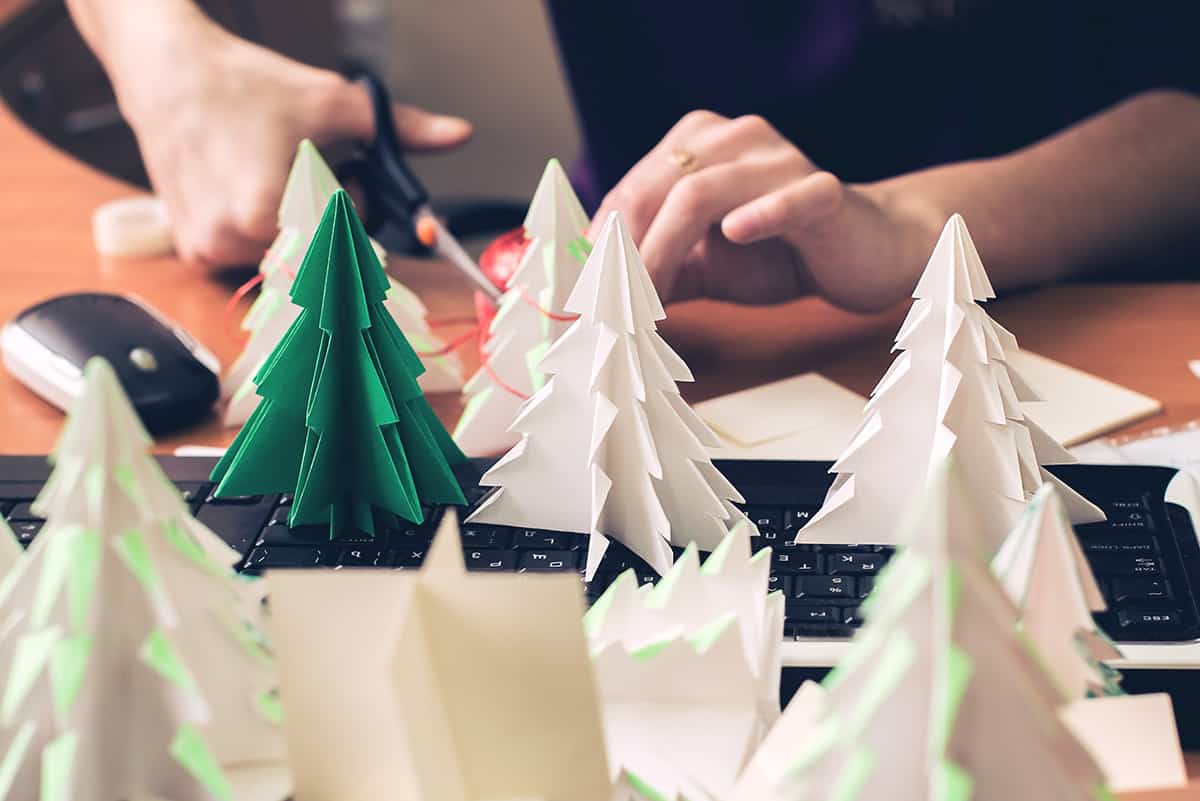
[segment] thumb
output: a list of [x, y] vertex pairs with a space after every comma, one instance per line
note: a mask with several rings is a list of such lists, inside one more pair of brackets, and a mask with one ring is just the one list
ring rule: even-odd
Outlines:
[[[442, 150], [457, 147], [469, 139], [472, 133], [471, 123], [460, 117], [438, 114], [410, 105], [393, 102], [393, 120], [400, 144], [405, 148], [419, 151]], [[323, 139], [330, 140], [353, 138], [367, 140], [374, 139], [376, 131], [373, 107], [366, 87], [357, 82], [344, 80], [328, 107], [330, 111], [322, 122]]]

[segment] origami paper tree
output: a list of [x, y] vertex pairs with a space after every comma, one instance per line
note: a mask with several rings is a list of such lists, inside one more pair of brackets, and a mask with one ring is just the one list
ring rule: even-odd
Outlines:
[[610, 770], [626, 797], [642, 799], [726, 799], [744, 765], [779, 714], [780, 649], [783, 633], [784, 598], [781, 593], [767, 594], [771, 556], [768, 548], [751, 556], [747, 536], [731, 532], [701, 566], [696, 547], [691, 544], [665, 577], [654, 587], [639, 585], [633, 570], [619, 576], [584, 617], [603, 714]]
[[47, 521], [22, 563], [5, 581], [0, 603], [0, 676], [5, 684], [0, 699], [0, 799], [110, 801], [123, 798], [228, 799], [231, 793], [222, 768], [223, 760], [283, 760], [283, 741], [275, 720], [273, 664], [243, 606], [239, 580], [194, 537], [188, 509], [147, 452], [149, 439], [106, 362], [95, 358], [86, 367], [84, 393], [72, 411], [54, 455], [54, 472], [33, 506]]
[[1013, 602], [1019, 608], [1021, 627], [1038, 648], [1048, 669], [1072, 698], [1121, 694], [1119, 673], [1103, 663], [1122, 656], [1120, 649], [1098, 628], [1092, 613], [1106, 610], [1105, 601], [1056, 491], [1051, 485], [1044, 485], [1035, 495], [1021, 521], [997, 554], [992, 565]]
[[503, 452], [516, 444], [520, 435], [508, 429], [524, 399], [539, 390], [546, 379], [537, 366], [549, 347], [569, 326], [563, 307], [590, 248], [585, 235], [589, 221], [557, 159], [549, 160], [525, 217], [524, 228], [529, 241], [521, 262], [509, 282], [490, 327], [483, 351], [488, 363], [470, 378], [463, 391], [469, 398], [454, 434], [455, 440], [468, 455], [483, 456]]
[[[242, 321], [241, 328], [249, 333], [249, 339], [223, 381], [224, 394], [229, 400], [225, 415], [225, 425], [240, 425], [248, 419], [258, 401], [252, 379], [298, 315], [299, 309], [288, 302], [288, 292], [330, 197], [342, 188], [314, 145], [308, 140], [303, 140], [298, 147], [279, 210], [279, 232], [259, 267], [263, 280], [258, 296]], [[423, 352], [434, 353], [445, 345], [433, 332], [426, 319], [428, 312], [417, 296], [400, 283], [388, 277], [391, 288], [386, 305], [414, 347]], [[454, 353], [424, 358], [427, 370], [418, 380], [426, 392], [453, 391], [462, 386], [462, 364]], [[382, 264], [386, 256], [382, 248], [371, 242]]]
[[[281, 690], [297, 799], [440, 801], [486, 801], [515, 800], [612, 801], [600, 716], [582, 625], [583, 599], [576, 576], [565, 574], [522, 575], [466, 572], [455, 514], [448, 510], [420, 571], [274, 571], [267, 576], [272, 604], [271, 626], [281, 665]], [[353, 681], [345, 681], [347, 665], [354, 665]], [[341, 689], [328, 692], [332, 680]]]
[[970, 491], [952, 464], [943, 464], [918, 500], [919, 506], [906, 529], [906, 546], [882, 573], [865, 609], [867, 622], [852, 642], [851, 650], [825, 681], [826, 692], [807, 696], [816, 707], [787, 710], [810, 724], [804, 737], [796, 735], [796, 759], [778, 795], [788, 801], [878, 799], [908, 801], [1022, 798], [1031, 801], [1098, 801], [1111, 799], [1099, 767], [1057, 716], [1067, 697], [1041, 665], [1035, 646], [1017, 630], [1017, 611], [988, 567], [983, 522], [972, 507]]
[[733, 504], [743, 499], [714, 466], [706, 451], [718, 440], [680, 396], [676, 382], [693, 380], [687, 366], [656, 332], [656, 321], [665, 317], [662, 305], [618, 212], [606, 221], [564, 309], [580, 316], [549, 350], [538, 367], [552, 377], [522, 408], [512, 426], [523, 438], [481, 478], [481, 485], [502, 487], [482, 503], [469, 521], [591, 533], [589, 575], [610, 538], [619, 540], [662, 574], [672, 563], [671, 543], [682, 547], [693, 541], [703, 550], [712, 551], [745, 516]]
[[383, 305], [388, 282], [344, 190], [333, 194], [291, 290], [292, 301], [304, 309], [254, 379], [263, 399], [212, 473], [218, 497], [273, 492], [295, 492], [289, 525], [325, 524], [334, 538], [358, 532], [374, 535], [374, 509], [418, 523], [424, 519], [420, 504], [466, 504], [449, 464], [463, 458], [425, 399], [416, 381], [424, 367]]
[[797, 541], [833, 543], [896, 542], [896, 522], [956, 444], [964, 479], [981, 511], [986, 545], [994, 554], [1022, 514], [1027, 501], [1044, 482], [1057, 486], [1075, 523], [1104, 520], [1104, 513], [1039, 465], [1071, 462], [1075, 459], [1023, 413], [1020, 403], [1038, 398], [1005, 360], [1017, 350], [1015, 337], [988, 317], [978, 302], [995, 296], [962, 218], [956, 214], [948, 221], [913, 295], [917, 299], [895, 339], [899, 355], [873, 391], [860, 429], [831, 470], [838, 474], [819, 513], [800, 531]]

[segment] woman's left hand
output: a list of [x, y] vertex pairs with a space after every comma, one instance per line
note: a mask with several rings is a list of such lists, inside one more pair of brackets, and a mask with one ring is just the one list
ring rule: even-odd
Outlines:
[[708, 111], [689, 112], [606, 196], [593, 223], [599, 225], [611, 210], [622, 211], [658, 290], [666, 301], [705, 297], [750, 304], [777, 304], [805, 294], [819, 294], [841, 307], [862, 311], [882, 309], [908, 295], [944, 221], [938, 212], [905, 199], [890, 198], [881, 185], [855, 187], [822, 170], [760, 116], [729, 119]]

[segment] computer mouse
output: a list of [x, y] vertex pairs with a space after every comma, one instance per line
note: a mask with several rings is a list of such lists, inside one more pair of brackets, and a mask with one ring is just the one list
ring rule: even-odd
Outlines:
[[208, 413], [219, 395], [219, 363], [213, 354], [160, 312], [138, 298], [102, 293], [80, 293], [51, 298], [20, 313], [0, 331], [0, 353], [9, 372], [42, 398], [65, 411], [82, 392], [84, 364], [93, 356], [108, 359], [146, 428], [153, 433], [167, 432], [197, 421]]

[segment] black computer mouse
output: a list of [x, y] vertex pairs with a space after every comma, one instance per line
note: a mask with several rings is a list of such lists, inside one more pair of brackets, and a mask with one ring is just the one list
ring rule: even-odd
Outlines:
[[181, 428], [206, 416], [219, 395], [219, 364], [214, 355], [170, 320], [139, 299], [111, 294], [81, 293], [52, 298], [23, 311], [0, 331], [0, 349], [6, 369], [34, 392], [65, 411], [82, 392], [83, 367], [92, 356], [108, 359], [148, 431], [159, 433]]

